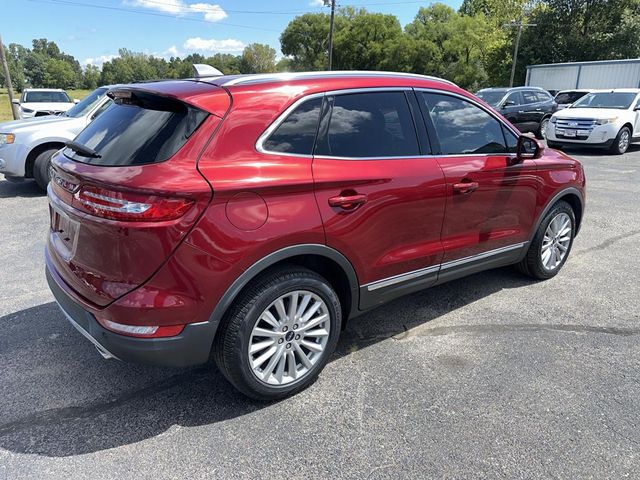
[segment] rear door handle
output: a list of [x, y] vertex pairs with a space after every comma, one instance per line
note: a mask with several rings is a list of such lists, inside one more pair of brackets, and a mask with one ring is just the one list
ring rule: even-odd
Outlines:
[[454, 193], [464, 194], [468, 194], [473, 192], [474, 191], [479, 187], [479, 183], [477, 182], [464, 182], [460, 183], [457, 183], [453, 185], [453, 189]]
[[346, 195], [342, 194], [341, 195], [328, 198], [328, 202], [331, 207], [336, 207], [341, 208], [345, 210], [353, 210], [363, 204], [367, 202], [367, 195], [363, 194], [350, 194]]

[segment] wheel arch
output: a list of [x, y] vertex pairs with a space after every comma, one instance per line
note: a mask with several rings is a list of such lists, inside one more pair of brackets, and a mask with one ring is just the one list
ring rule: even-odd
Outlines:
[[65, 146], [64, 142], [60, 141], [49, 141], [40, 144], [32, 148], [28, 154], [25, 161], [25, 178], [33, 178], [35, 159], [43, 152], [49, 149], [59, 149]]
[[554, 205], [560, 201], [566, 201], [571, 207], [574, 212], [576, 220], [576, 236], [580, 229], [584, 211], [584, 199], [582, 193], [576, 187], [568, 187], [558, 192], [549, 200], [544, 208], [538, 216], [531, 233], [529, 240], [532, 241], [535, 234], [547, 213], [552, 209]]
[[344, 327], [348, 318], [358, 312], [359, 288], [357, 276], [353, 267], [346, 257], [336, 250], [321, 244], [304, 244], [284, 248], [274, 252], [259, 260], [243, 272], [226, 291], [218, 302], [211, 315], [209, 321], [217, 328], [229, 308], [251, 281], [271, 270], [283, 265], [299, 265], [310, 269], [326, 278], [331, 284], [341, 301]]

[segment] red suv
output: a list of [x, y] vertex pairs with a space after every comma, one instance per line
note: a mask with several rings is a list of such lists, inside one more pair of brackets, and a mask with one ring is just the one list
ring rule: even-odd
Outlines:
[[565, 263], [583, 216], [585, 177], [580, 163], [523, 135], [484, 102], [445, 80], [409, 74], [362, 72], [328, 72], [216, 77], [119, 86], [109, 92], [115, 103], [53, 158], [49, 192], [51, 227], [46, 250], [47, 278], [54, 295], [70, 322], [107, 357], [168, 366], [203, 364], [212, 355], [226, 378], [242, 392], [256, 398], [275, 399], [297, 392], [313, 381], [330, 357], [347, 320], [394, 298], [489, 268], [516, 263], [522, 272], [540, 280], [554, 276]]

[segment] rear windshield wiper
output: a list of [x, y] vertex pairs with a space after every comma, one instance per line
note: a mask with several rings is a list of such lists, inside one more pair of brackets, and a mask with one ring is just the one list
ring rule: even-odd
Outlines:
[[65, 142], [65, 146], [69, 148], [81, 156], [92, 158], [101, 158], [101, 155], [91, 148], [79, 143], [72, 141]]

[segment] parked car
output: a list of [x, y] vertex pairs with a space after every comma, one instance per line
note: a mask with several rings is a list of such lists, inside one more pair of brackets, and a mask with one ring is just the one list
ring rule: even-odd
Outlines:
[[562, 109], [567, 108], [572, 105], [572, 104], [593, 90], [581, 89], [575, 89], [573, 90], [563, 90], [558, 92], [555, 96], [554, 100], [558, 105], [558, 109]]
[[13, 103], [19, 106], [19, 115], [21, 119], [51, 115], [59, 115], [72, 108], [77, 101], [72, 100], [64, 89], [52, 89], [34, 88], [32, 89], [24, 89], [19, 100], [14, 98]]
[[227, 76], [120, 86], [109, 91], [115, 103], [52, 158], [53, 177], [48, 189], [51, 223], [46, 252], [46, 275], [53, 294], [70, 322], [107, 358], [181, 367], [206, 362], [212, 354], [223, 375], [243, 393], [259, 399], [282, 398], [310, 384], [329, 360], [347, 320], [402, 295], [490, 268], [514, 264], [524, 273], [540, 280], [555, 276], [566, 261], [583, 217], [585, 177], [580, 163], [560, 152], [546, 149], [533, 138], [522, 135], [492, 109], [449, 81], [416, 75], [367, 72], [324, 72]]
[[6, 179], [10, 181], [20, 181], [26, 178], [34, 178], [38, 185], [45, 191], [49, 180], [49, 167], [50, 159], [54, 152], [62, 148], [67, 141], [72, 140], [89, 123], [104, 111], [113, 101], [105, 95], [109, 87], [104, 86], [95, 90], [65, 113], [59, 116], [51, 116], [26, 119], [0, 123], [0, 173], [4, 174]]
[[640, 142], [640, 89], [616, 89], [610, 90], [595, 91], [586, 95], [577, 101], [568, 108], [557, 112], [552, 116], [547, 131], [547, 142], [549, 147], [559, 148], [563, 146], [582, 146], [608, 148], [613, 154], [622, 154], [626, 152], [632, 142]]
[[539, 138], [544, 138], [547, 124], [551, 116], [557, 109], [557, 105], [550, 94], [541, 88], [533, 87], [516, 87], [512, 88], [489, 88], [478, 91], [475, 95], [495, 108], [523, 133], [529, 132], [533, 133]]

